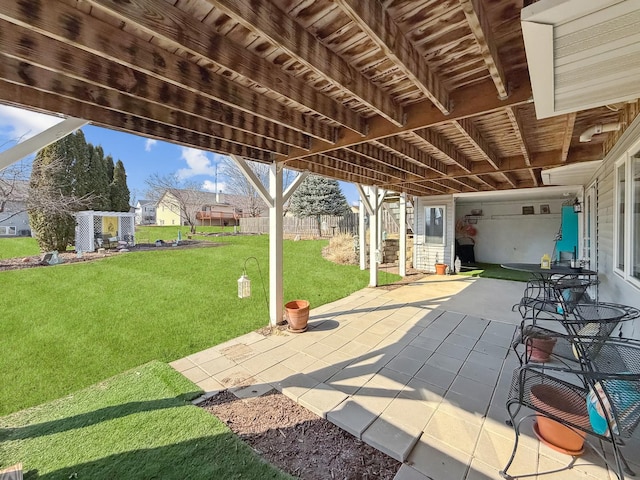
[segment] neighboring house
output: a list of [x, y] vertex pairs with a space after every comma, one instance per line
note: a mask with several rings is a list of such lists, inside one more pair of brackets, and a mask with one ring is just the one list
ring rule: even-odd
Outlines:
[[28, 193], [28, 182], [24, 181], [16, 181], [10, 185], [2, 185], [8, 187], [1, 190], [7, 194], [5, 198], [0, 199], [1, 204], [0, 219], [0, 237], [29, 236], [31, 235], [29, 220], [26, 205]]
[[[156, 206], [156, 219], [157, 225], [188, 225], [188, 216], [193, 218], [196, 226], [213, 225], [220, 226], [235, 225], [238, 219], [242, 217], [242, 210], [234, 205], [226, 201], [228, 196], [220, 193], [216, 194], [209, 192], [178, 190], [172, 192], [168, 190], [161, 197]], [[181, 209], [181, 203], [185, 205]]]
[[152, 225], [156, 224], [156, 202], [151, 200], [141, 200], [136, 203], [135, 209], [135, 219], [136, 225]]

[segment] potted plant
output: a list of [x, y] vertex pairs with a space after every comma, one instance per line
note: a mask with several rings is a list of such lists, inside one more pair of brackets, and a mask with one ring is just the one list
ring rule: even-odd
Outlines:
[[556, 343], [557, 339], [549, 335], [539, 331], [534, 331], [527, 335], [526, 342], [527, 359], [532, 362], [541, 363], [548, 362], [551, 354]]

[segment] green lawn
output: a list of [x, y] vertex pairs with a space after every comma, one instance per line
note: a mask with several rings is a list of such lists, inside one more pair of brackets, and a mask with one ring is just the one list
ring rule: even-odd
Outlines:
[[11, 258], [36, 255], [40, 253], [36, 240], [30, 237], [21, 237], [17, 238], [0, 238], [0, 259]]
[[[146, 252], [133, 252], [91, 262], [0, 272], [3, 305], [0, 365], [0, 384], [3, 390], [0, 415], [54, 399], [151, 360], [172, 361], [269, 324], [269, 315], [256, 263], [248, 262], [247, 273], [252, 282], [252, 298], [237, 299], [237, 283], [246, 257], [255, 256], [259, 261], [265, 285], [268, 291], [268, 236], [224, 236], [222, 246], [179, 250], [168, 247]], [[321, 258], [321, 250], [327, 241], [284, 241], [284, 301], [300, 298], [309, 300], [312, 308], [343, 297], [367, 285], [369, 273], [354, 266], [338, 266]], [[381, 284], [397, 280], [397, 276], [381, 272]]]
[[263, 461], [219, 420], [202, 409], [191, 405], [189, 401], [200, 393], [196, 386], [165, 364], [153, 361], [67, 397], [30, 409], [0, 418], [0, 467], [22, 462], [26, 479], [54, 480], [61, 479], [181, 479], [285, 479], [292, 478]]

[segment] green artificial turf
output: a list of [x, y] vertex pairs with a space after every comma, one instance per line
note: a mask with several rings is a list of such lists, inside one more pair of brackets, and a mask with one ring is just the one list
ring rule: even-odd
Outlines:
[[0, 418], [0, 468], [22, 461], [26, 479], [52, 480], [57, 479], [166, 479], [284, 479], [291, 478], [263, 461], [219, 420], [202, 409], [191, 405], [189, 401], [200, 393], [195, 385], [166, 365], [159, 362], [151, 362], [61, 399]]
[[[235, 236], [216, 247], [184, 249], [160, 248], [151, 251], [126, 253], [91, 262], [0, 272], [3, 299], [2, 332], [0, 336], [0, 384], [3, 389], [0, 415], [9, 413], [56, 398], [153, 359], [169, 362], [267, 325], [270, 317], [261, 281], [268, 292], [268, 236]], [[322, 258], [321, 251], [328, 241], [284, 241], [284, 300], [309, 299], [312, 308], [339, 299], [367, 285], [370, 273], [355, 266], [336, 265]], [[237, 298], [237, 282], [246, 259], [253, 256], [258, 260], [262, 276], [262, 282], [256, 261], [247, 262], [247, 273], [252, 283], [252, 297], [244, 299]], [[381, 283], [390, 283], [400, 277], [381, 271]]]
[[460, 275], [463, 275], [476, 277], [491, 278], [524, 282], [528, 281], [530, 277], [530, 273], [506, 269], [497, 264], [479, 263], [475, 263], [473, 268], [469, 269], [469, 267], [463, 269]]

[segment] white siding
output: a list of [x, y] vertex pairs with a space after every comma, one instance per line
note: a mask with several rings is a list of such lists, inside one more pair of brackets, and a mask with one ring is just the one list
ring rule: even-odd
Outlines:
[[[614, 273], [614, 214], [615, 210], [614, 201], [614, 173], [615, 163], [640, 137], [640, 115], [634, 121], [605, 159], [602, 166], [587, 184], [591, 184], [596, 178], [598, 182], [597, 228], [597, 267], [600, 283], [598, 290], [600, 300], [625, 304], [640, 308], [640, 290], [623, 279], [618, 274]], [[640, 338], [640, 320], [623, 326], [623, 334], [628, 337]]]
[[[435, 272], [435, 263], [445, 263], [452, 267], [453, 262], [452, 257], [452, 249], [454, 244], [455, 220], [455, 210], [453, 197], [449, 195], [445, 196], [440, 196], [422, 197], [417, 199], [415, 209], [415, 218], [416, 223], [414, 239], [414, 268], [430, 272]], [[445, 241], [445, 245], [439, 245], [425, 244], [425, 206], [444, 206], [446, 222]]]

